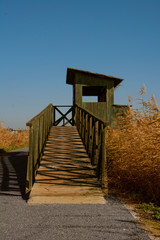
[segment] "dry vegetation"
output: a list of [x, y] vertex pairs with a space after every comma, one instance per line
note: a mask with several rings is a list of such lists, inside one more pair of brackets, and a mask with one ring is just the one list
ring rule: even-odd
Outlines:
[[13, 150], [14, 149], [20, 148], [25, 146], [28, 145], [29, 137], [29, 132], [28, 130], [24, 130], [12, 131], [8, 128], [6, 128], [2, 125], [4, 124], [0, 122], [0, 152]]
[[107, 156], [108, 166], [109, 182], [118, 188], [125, 191], [134, 192], [140, 193], [148, 201], [153, 201], [159, 204], [160, 194], [160, 112], [157, 106], [155, 98], [152, 94], [151, 100], [144, 100], [145, 86], [143, 86], [140, 93], [142, 97], [139, 99], [141, 108], [134, 110], [129, 107], [124, 117], [118, 117], [117, 123], [117, 127], [114, 129], [109, 129], [107, 135]]

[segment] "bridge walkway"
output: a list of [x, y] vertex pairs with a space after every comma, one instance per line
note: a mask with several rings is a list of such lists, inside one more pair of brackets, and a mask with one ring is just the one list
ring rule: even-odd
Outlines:
[[29, 200], [28, 201], [29, 204], [96, 204], [105, 204], [104, 194], [103, 193], [100, 185], [96, 176], [95, 170], [87, 154], [76, 127], [75, 126], [67, 127], [63, 127], [53, 126], [51, 129], [41, 162], [33, 187], [31, 191]]

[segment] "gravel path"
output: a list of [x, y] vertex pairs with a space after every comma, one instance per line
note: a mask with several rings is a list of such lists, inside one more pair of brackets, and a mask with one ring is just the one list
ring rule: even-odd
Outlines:
[[141, 229], [139, 225], [121, 201], [115, 195], [110, 195], [106, 198], [107, 202], [106, 204], [82, 204], [65, 204], [43, 205], [28, 205], [24, 195], [25, 179], [27, 159], [27, 149], [22, 149], [18, 151], [10, 153], [8, 156], [0, 157], [0, 239], [5, 240], [16, 240], [21, 239], [46, 240], [89, 240], [87, 239], [96, 240], [104, 240], [102, 239], [111, 240], [148, 240], [150, 239], [144, 230]]

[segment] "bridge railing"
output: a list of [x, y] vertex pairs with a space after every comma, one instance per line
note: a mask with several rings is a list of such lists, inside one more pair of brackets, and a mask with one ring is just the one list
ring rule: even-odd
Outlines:
[[91, 164], [95, 165], [97, 176], [99, 179], [101, 183], [102, 188], [105, 189], [106, 193], [108, 188], [107, 182], [107, 178], [106, 159], [106, 132], [108, 124], [108, 122], [101, 119], [100, 118], [89, 111], [77, 105], [75, 105], [75, 109], [74, 122], [77, 127], [78, 130], [86, 149], [88, 154], [91, 159]]
[[36, 173], [38, 169], [42, 155], [45, 145], [50, 129], [53, 124], [53, 113], [52, 108], [53, 108], [52, 104], [49, 104], [45, 109], [32, 119], [28, 122], [25, 124], [30, 127], [29, 144], [29, 152], [27, 168], [27, 174], [26, 189], [26, 193], [30, 192], [31, 189], [35, 179]]
[[[74, 124], [73, 119], [74, 111], [74, 107], [70, 105], [60, 105], [56, 106], [53, 106], [53, 124], [54, 126], [58, 126], [59, 124], [63, 124], [61, 125], [59, 126], [65, 126], [69, 125], [73, 126]], [[65, 109], [66, 109], [67, 107], [67, 112], [66, 110], [64, 114], [63, 111]], [[56, 113], [58, 113], [57, 116], [59, 113], [59, 117], [56, 116]]]

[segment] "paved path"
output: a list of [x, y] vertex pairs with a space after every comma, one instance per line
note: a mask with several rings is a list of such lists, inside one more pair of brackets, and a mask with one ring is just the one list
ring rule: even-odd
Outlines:
[[90, 160], [87, 154], [76, 127], [75, 126], [67, 127], [56, 127], [52, 126], [49, 137], [47, 142], [42, 160], [36, 178], [35, 183], [32, 189], [28, 203], [31, 204], [53, 203], [70, 204], [88, 204], [86, 203], [95, 204], [105, 204], [105, 200], [103, 196], [102, 190], [98, 182], [94, 168], [91, 164]]
[[0, 157], [0, 235], [0, 239], [5, 240], [45, 240], [113, 240], [149, 240], [149, 238], [145, 232], [141, 229], [133, 217], [123, 204], [118, 198], [110, 194], [106, 199], [106, 204], [65, 204], [43, 205], [28, 205], [24, 197], [25, 175], [27, 159], [27, 152], [21, 150], [10, 154], [8, 157]]

